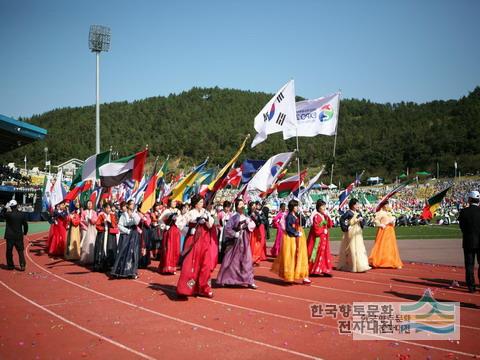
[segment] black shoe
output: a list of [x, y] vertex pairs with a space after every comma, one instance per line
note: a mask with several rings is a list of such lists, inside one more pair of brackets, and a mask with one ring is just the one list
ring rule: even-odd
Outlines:
[[474, 287], [469, 287], [468, 290], [469, 293], [475, 293], [476, 292], [476, 288]]
[[323, 273], [323, 276], [326, 277], [332, 277], [334, 276], [330, 273]]
[[5, 269], [9, 270], [13, 270], [16, 268], [12, 265], [7, 265], [7, 268]]
[[25, 265], [21, 265], [19, 270], [23, 272], [24, 270], [25, 272]]

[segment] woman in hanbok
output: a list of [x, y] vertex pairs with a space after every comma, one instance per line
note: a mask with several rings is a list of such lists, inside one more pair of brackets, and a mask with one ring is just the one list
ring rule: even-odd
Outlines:
[[288, 213], [285, 219], [285, 230], [279, 255], [274, 261], [271, 271], [277, 274], [288, 283], [292, 283], [296, 280], [301, 279], [306, 286], [312, 282], [308, 277], [308, 258], [306, 240], [300, 221], [298, 210], [298, 201], [294, 200], [290, 200], [288, 204]]
[[94, 271], [104, 272], [109, 271], [114, 264], [117, 251], [117, 241], [116, 236], [118, 232], [118, 227], [116, 215], [112, 213], [110, 204], [106, 202], [103, 206], [103, 211], [98, 214], [96, 225], [97, 233], [94, 250]]
[[112, 277], [138, 279], [139, 251], [139, 235], [137, 227], [140, 222], [140, 215], [135, 211], [135, 204], [133, 200], [129, 200], [126, 205], [126, 211], [124, 211], [120, 217], [118, 224], [120, 235], [119, 240], [118, 253], [111, 271]]
[[281, 247], [281, 243], [283, 236], [283, 230], [281, 224], [282, 219], [287, 215], [286, 209], [286, 205], [285, 203], [281, 203], [280, 205], [280, 209], [276, 216], [273, 218], [272, 225], [276, 230], [276, 236], [274, 244], [271, 249], [271, 254], [273, 257], [277, 257], [280, 251]]
[[189, 231], [185, 241], [184, 249], [182, 253], [183, 260], [181, 274], [177, 286], [177, 293], [182, 296], [189, 296], [196, 295], [208, 297], [213, 297], [210, 278], [212, 270], [214, 266], [212, 263], [212, 247], [216, 246], [215, 239], [211, 230], [214, 224], [214, 220], [207, 211], [203, 207], [204, 201], [200, 195], [194, 195], [191, 200], [192, 209], [186, 215], [186, 221]]
[[179, 214], [176, 221], [177, 226], [181, 233], [180, 244], [180, 253], [183, 251], [185, 239], [188, 233], [188, 229], [186, 221], [186, 215], [189, 210], [188, 204], [181, 204], [178, 206], [179, 212]]
[[72, 260], [80, 260], [80, 248], [81, 236], [80, 225], [81, 219], [80, 210], [80, 206], [78, 202], [75, 202], [75, 211], [71, 212], [68, 218], [69, 225], [67, 237], [67, 242], [65, 252], [65, 259]]
[[380, 209], [376, 214], [375, 219], [375, 226], [378, 228], [374, 245], [369, 256], [369, 264], [375, 268], [389, 268], [402, 269], [403, 264], [400, 258], [395, 232], [395, 218], [391, 213], [391, 208], [388, 201], [382, 205]]
[[52, 227], [51, 238], [48, 249], [48, 254], [53, 257], [63, 257], [65, 252], [66, 247], [66, 243], [68, 219], [68, 213], [66, 210], [66, 204], [63, 202], [58, 205], [58, 206], [54, 212], [53, 217], [53, 222]]
[[231, 207], [231, 202], [226, 200], [223, 203], [222, 209], [218, 212], [217, 216], [218, 222], [218, 239], [219, 249], [218, 263], [222, 263], [225, 252], [225, 246], [226, 248], [225, 239], [225, 228], [227, 223], [232, 216]]
[[82, 232], [81, 248], [80, 259], [80, 263], [84, 265], [89, 265], [93, 263], [94, 259], [94, 250], [95, 242], [97, 234], [96, 224], [97, 218], [97, 214], [95, 210], [93, 210], [93, 202], [89, 200], [86, 205], [86, 209], [83, 210], [81, 214], [81, 222], [80, 224]]
[[229, 285], [236, 285], [247, 286], [256, 290], [257, 287], [254, 282], [253, 263], [252, 263], [250, 247], [250, 238], [255, 227], [254, 221], [249, 217], [244, 215], [244, 209], [245, 205], [242, 199], [237, 199], [235, 202], [236, 213], [230, 217], [225, 226], [224, 233], [225, 233], [224, 242], [225, 250], [223, 259], [216, 282], [220, 286]]
[[364, 272], [371, 269], [368, 263], [368, 258], [363, 239], [363, 232], [364, 220], [359, 210], [359, 205], [358, 200], [353, 198], [349, 203], [349, 210], [342, 215], [340, 219], [340, 224], [343, 234], [342, 243], [341, 241], [337, 270], [353, 272]]
[[258, 201], [252, 206], [250, 216], [253, 221], [254, 221], [256, 226], [251, 237], [250, 245], [252, 254], [252, 261], [255, 266], [259, 266], [261, 261], [266, 260], [266, 233], [264, 223], [263, 213], [261, 213], [261, 203]]
[[151, 255], [154, 260], [160, 260], [161, 256], [161, 243], [163, 235], [163, 229], [161, 229], [161, 212], [162, 214], [161, 207], [162, 205], [159, 203], [155, 203], [152, 211], [150, 215], [151, 217]]
[[316, 204], [316, 212], [313, 213], [311, 217], [312, 224], [307, 241], [307, 245], [309, 260], [309, 275], [317, 275], [332, 276], [331, 274], [333, 266], [333, 259], [330, 251], [329, 236], [329, 229], [333, 227], [333, 222], [330, 217], [326, 212], [326, 203], [319, 199]]
[[151, 262], [151, 235], [150, 231], [151, 221], [150, 212], [142, 213], [140, 212], [141, 204], [140, 204], [137, 209], [141, 219], [140, 224], [140, 236], [139, 259], [139, 268], [146, 269]]
[[177, 218], [180, 213], [178, 209], [173, 206], [177, 205], [175, 200], [170, 203], [170, 208], [165, 211], [162, 215], [162, 222], [164, 225], [163, 238], [161, 250], [161, 256], [158, 269], [161, 274], [176, 274], [177, 267], [180, 255], [180, 243], [181, 233], [177, 225]]

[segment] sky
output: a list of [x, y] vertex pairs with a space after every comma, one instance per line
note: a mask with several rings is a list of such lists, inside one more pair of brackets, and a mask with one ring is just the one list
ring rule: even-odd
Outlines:
[[112, 34], [111, 51], [100, 55], [100, 102], [129, 101], [187, 91], [193, 87], [220, 87], [274, 93], [290, 79], [295, 79], [296, 94], [308, 98], [316, 98], [341, 90], [343, 98], [363, 98], [380, 103], [405, 101], [424, 102], [439, 99], [459, 99], [480, 85], [480, 0], [406, 0], [402, 1], [344, 0], [250, 0], [234, 1], [86, 0], [78, 1], [56, 0], [0, 0], [0, 113], [14, 118], [27, 117], [57, 108], [91, 105], [95, 103], [95, 55], [88, 50], [88, 35], [90, 24], [110, 26]]

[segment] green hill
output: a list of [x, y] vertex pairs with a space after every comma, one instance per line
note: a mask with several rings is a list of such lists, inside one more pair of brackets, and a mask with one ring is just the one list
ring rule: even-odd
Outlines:
[[[441, 175], [453, 174], [453, 165], [456, 160], [462, 174], [478, 172], [480, 161], [480, 86], [460, 100], [437, 101], [421, 104], [409, 102], [378, 104], [365, 100], [347, 99], [341, 100], [334, 181], [350, 181], [357, 171], [366, 170], [365, 176], [378, 175], [390, 180], [409, 167], [411, 171], [426, 170], [435, 174], [437, 160], [440, 165]], [[101, 141], [103, 149], [111, 147], [122, 156], [139, 150], [148, 144], [152, 154], [164, 157], [169, 154], [180, 159], [180, 166], [189, 166], [210, 156], [210, 166], [222, 165], [231, 157], [247, 133], [254, 136], [253, 119], [272, 94], [217, 88], [193, 88], [189, 91], [166, 97], [154, 97], [132, 102], [118, 102], [101, 105]], [[57, 164], [73, 157], [83, 159], [95, 152], [95, 106], [56, 109], [29, 119], [21, 119], [48, 129], [48, 140], [29, 145], [1, 156], [0, 161], [4, 162], [14, 161], [19, 162], [26, 153], [30, 165], [43, 167], [44, 155], [43, 148], [48, 145], [51, 164]], [[319, 136], [312, 138], [300, 138], [300, 146], [302, 166], [316, 167], [325, 162], [329, 170], [332, 159], [333, 137]], [[247, 148], [242, 157], [265, 159], [276, 153], [295, 149], [295, 138], [284, 142], [280, 134], [274, 134], [254, 149]]]

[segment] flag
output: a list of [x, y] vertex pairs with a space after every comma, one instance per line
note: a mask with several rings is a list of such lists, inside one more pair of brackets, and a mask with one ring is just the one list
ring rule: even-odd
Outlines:
[[118, 185], [127, 179], [131, 179], [139, 181], [142, 179], [143, 171], [146, 159], [148, 154], [148, 149], [135, 154], [107, 163], [99, 168], [99, 175], [102, 187], [109, 187]]
[[142, 205], [140, 211], [143, 213], [145, 213], [153, 207], [155, 203], [156, 197], [157, 175], [158, 174], [154, 174], [150, 179], [146, 188], [144, 192], [144, 195]]
[[72, 201], [76, 199], [80, 194], [81, 193], [86, 191], [90, 189], [92, 184], [92, 180], [85, 180], [87, 181], [83, 181], [78, 184], [71, 190], [66, 195], [64, 200], [68, 201]]
[[300, 185], [303, 181], [307, 173], [307, 170], [303, 170], [300, 174], [297, 174], [281, 181], [276, 185], [276, 189], [278, 193], [278, 197], [281, 198], [287, 197], [290, 193], [294, 192], [299, 189], [299, 183]]
[[294, 80], [291, 80], [281, 88], [271, 99], [257, 115], [254, 120], [254, 127], [257, 133], [251, 145], [252, 148], [267, 139], [267, 135], [283, 131], [288, 128], [296, 127], [296, 116], [295, 97]]
[[423, 209], [421, 217], [426, 220], [431, 220], [440, 206], [442, 201], [451, 187], [450, 185], [449, 187], [448, 187], [442, 191], [436, 194], [427, 200]]
[[198, 173], [205, 167], [208, 161], [208, 157], [205, 161], [193, 169], [193, 171], [188, 174], [188, 175], [178, 182], [172, 190], [171, 198], [172, 200], [183, 201], [183, 194], [186, 188], [192, 185], [194, 182], [196, 178]]
[[219, 190], [221, 184], [223, 180], [228, 174], [229, 171], [232, 167], [242, 152], [245, 146], [247, 141], [250, 137], [250, 135], [247, 135], [240, 147], [231, 159], [219, 172], [214, 180], [210, 183], [208, 187], [209, 191], [215, 192], [215, 191]]
[[46, 175], [44, 178], [44, 183], [42, 193], [43, 194], [42, 199], [42, 210], [45, 211], [50, 211], [52, 210], [51, 199], [51, 193], [53, 188], [52, 179], [51, 175]]
[[325, 168], [325, 165], [323, 165], [320, 171], [312, 178], [310, 180], [307, 186], [301, 191], [300, 192], [299, 196], [300, 198], [310, 191], [320, 178]]
[[139, 204], [142, 200], [144, 193], [145, 190], [148, 184], [148, 182], [147, 178], [144, 174], [141, 180], [136, 187], [132, 191], [130, 196], [127, 200], [133, 199], [135, 204]]
[[167, 156], [167, 158], [160, 169], [157, 174], [157, 178], [158, 180], [162, 178], [167, 174], [168, 170], [168, 166], [169, 156]]
[[99, 178], [99, 168], [103, 165], [107, 164], [110, 160], [110, 150], [105, 152], [93, 155], [86, 159], [82, 166], [78, 169], [73, 179], [71, 188], [73, 188], [75, 184], [79, 183], [79, 182], [91, 179], [91, 180], [95, 180]]
[[349, 195], [351, 194], [353, 190], [356, 186], [360, 185], [361, 181], [360, 180], [364, 172], [363, 170], [360, 175], [356, 176], [356, 177], [355, 181], [348, 185], [346, 189], [339, 195], [339, 208], [340, 210], [344, 208], [346, 206]]
[[393, 189], [383, 197], [376, 207], [375, 211], [378, 212], [381, 208], [391, 197], [404, 188], [409, 184], [414, 181], [414, 179], [410, 179], [400, 184], [396, 187]]
[[297, 136], [306, 137], [313, 137], [320, 134], [323, 135], [335, 135], [337, 127], [339, 109], [340, 93], [336, 93], [331, 95], [312, 100], [307, 100], [296, 103], [296, 127], [287, 127], [284, 131], [284, 139], [286, 139]]
[[221, 188], [224, 188], [229, 185], [233, 187], [237, 187], [239, 186], [242, 179], [242, 172], [241, 167], [237, 167], [230, 170], [230, 171], [222, 183]]
[[62, 170], [59, 170], [57, 174], [56, 180], [51, 193], [51, 206], [54, 207], [63, 201], [65, 196], [65, 190], [62, 184], [63, 178]]
[[276, 180], [279, 175], [288, 164], [294, 152], [287, 152], [285, 153], [281, 153], [273, 156], [269, 159], [266, 162], [260, 169], [253, 177], [248, 184], [247, 190], [258, 190], [262, 192], [266, 191], [274, 184]]
[[247, 159], [242, 163], [241, 168], [242, 176], [241, 180], [241, 184], [245, 184], [249, 182], [255, 174], [266, 162], [265, 160], [253, 160]]
[[230, 170], [234, 165], [234, 164], [242, 152], [245, 146], [247, 141], [250, 137], [250, 135], [247, 135], [244, 140], [240, 147], [234, 155], [230, 160], [219, 172], [216, 177], [208, 186], [208, 190], [205, 195], [205, 200], [207, 204], [211, 203], [213, 200], [217, 191], [221, 189], [224, 180], [227, 176]]
[[93, 209], [97, 209], [98, 207], [98, 203], [100, 199], [102, 191], [102, 188], [100, 187], [96, 187], [91, 194], [89, 200], [92, 201], [93, 207]]

